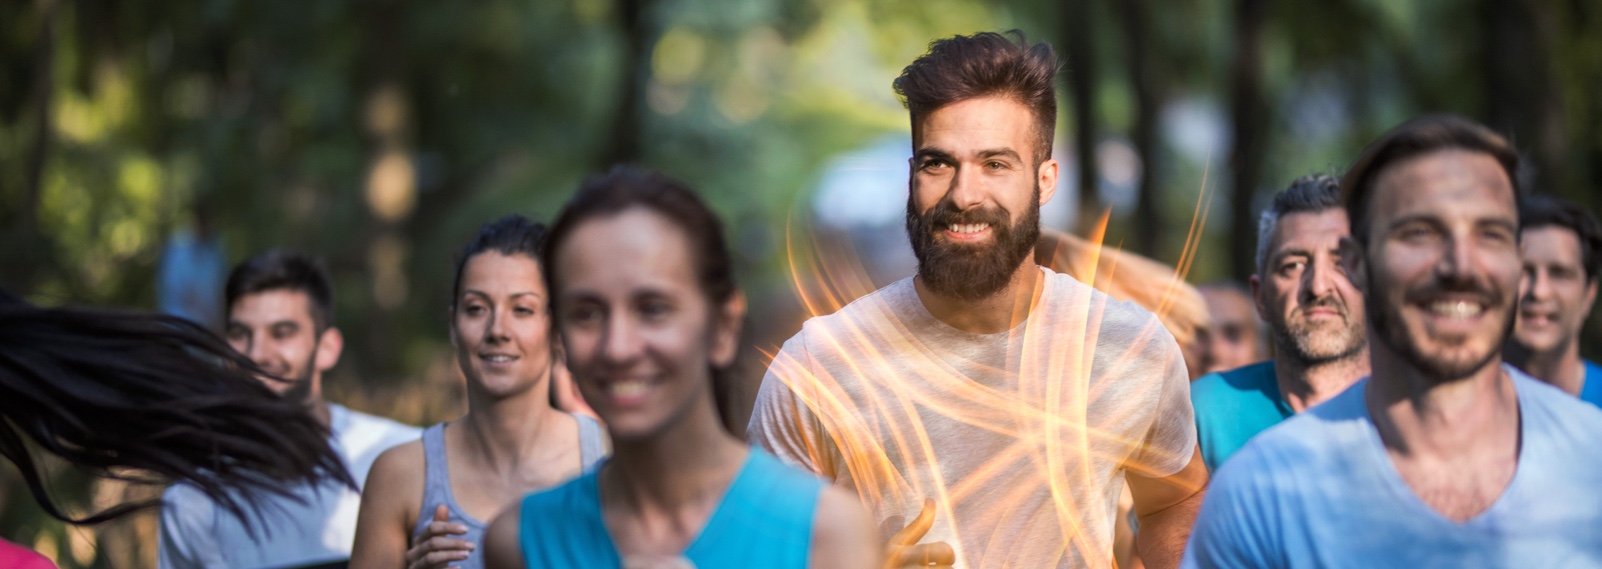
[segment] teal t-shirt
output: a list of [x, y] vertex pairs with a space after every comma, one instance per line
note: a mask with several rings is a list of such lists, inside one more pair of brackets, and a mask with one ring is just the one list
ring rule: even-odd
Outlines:
[[1294, 412], [1283, 399], [1278, 387], [1273, 361], [1266, 361], [1223, 372], [1208, 374], [1191, 383], [1191, 396], [1197, 428], [1198, 442], [1204, 462], [1210, 472], [1214, 472], [1232, 455], [1256, 435], [1292, 416]]
[[[698, 569], [740, 569], [756, 567], [783, 569], [807, 569], [815, 508], [825, 482], [811, 474], [785, 465], [763, 451], [752, 448], [746, 462], [697, 537], [689, 545], [682, 557]], [[522, 500], [519, 539], [528, 568], [618, 568], [623, 563], [603, 519], [597, 469], [554, 489], [532, 494]]]
[[1584, 360], [1585, 378], [1578, 398], [1602, 408], [1602, 367], [1596, 363], [1588, 360]]

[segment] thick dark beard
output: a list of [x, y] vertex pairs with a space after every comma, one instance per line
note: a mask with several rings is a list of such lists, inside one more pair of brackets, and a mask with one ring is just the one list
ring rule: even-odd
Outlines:
[[[1040, 188], [1036, 185], [1029, 206], [1016, 224], [1010, 224], [1007, 212], [997, 209], [978, 209], [965, 212], [957, 210], [949, 200], [943, 200], [921, 215], [917, 211], [913, 196], [909, 193], [906, 221], [906, 228], [918, 265], [918, 274], [924, 285], [934, 292], [966, 301], [975, 301], [992, 296], [1004, 289], [1022, 262], [1028, 257], [1039, 238], [1039, 204]], [[995, 233], [994, 246], [973, 247], [937, 240], [935, 235], [949, 224], [987, 223]]]
[[[1464, 362], [1455, 362], [1449, 359], [1432, 359], [1420, 350], [1418, 343], [1407, 337], [1406, 331], [1400, 323], [1401, 319], [1398, 308], [1385, 301], [1375, 284], [1373, 273], [1369, 271], [1364, 303], [1377, 338], [1427, 377], [1442, 383], [1464, 379], [1501, 355], [1499, 349], [1511, 335], [1516, 321], [1517, 302], [1509, 302], [1504, 310], [1505, 322], [1500, 341], [1494, 343], [1484, 356]], [[1493, 294], [1492, 298], [1500, 300], [1501, 296]]]
[[302, 403], [307, 403], [311, 395], [312, 385], [311, 378], [314, 372], [318, 353], [318, 347], [314, 346], [306, 361], [302, 372], [299, 377], [283, 379], [292, 382], [291, 387], [282, 395], [285, 399]]

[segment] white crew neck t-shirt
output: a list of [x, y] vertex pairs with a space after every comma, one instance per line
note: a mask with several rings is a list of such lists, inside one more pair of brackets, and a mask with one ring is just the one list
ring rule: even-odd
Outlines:
[[[264, 498], [253, 522], [256, 533], [253, 538], [240, 519], [228, 513], [196, 488], [186, 484], [174, 484], [164, 494], [160, 518], [158, 564], [161, 569], [220, 568], [245, 569], [275, 567], [294, 567], [341, 561], [350, 558], [361, 494], [331, 480], [314, 487], [302, 484], [291, 491], [304, 501], [298, 502], [277, 495]], [[354, 481], [363, 485], [374, 460], [386, 449], [421, 438], [421, 429], [384, 418], [353, 411], [329, 402], [331, 445], [342, 458]]]
[[1044, 291], [1026, 321], [1010, 331], [981, 335], [960, 331], [936, 319], [922, 304], [909, 277], [859, 299], [834, 314], [809, 320], [775, 358], [761, 387], [748, 431], [751, 442], [858, 493], [878, 521], [900, 516], [900, 526], [917, 516], [926, 497], [937, 502], [937, 522], [922, 542], [945, 541], [958, 552], [958, 567], [1110, 567], [1114, 520], [1127, 469], [1158, 478], [1178, 472], [1191, 460], [1196, 440], [1186, 369], [1178, 345], [1154, 315], [1130, 302], [1118, 302], [1068, 276], [1042, 269]]
[[1447, 519], [1425, 504], [1397, 473], [1365, 405], [1366, 377], [1339, 395], [1261, 433], [1226, 462], [1213, 479], [1187, 548], [1184, 568], [1282, 567], [1361, 568], [1602, 568], [1602, 410], [1504, 364], [1517, 392], [1521, 443], [1515, 475], [1490, 508], [1461, 524]]

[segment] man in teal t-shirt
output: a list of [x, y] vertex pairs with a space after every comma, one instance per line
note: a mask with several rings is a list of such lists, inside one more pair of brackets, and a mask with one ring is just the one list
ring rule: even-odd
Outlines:
[[1522, 201], [1520, 209], [1520, 247], [1524, 270], [1524, 279], [1515, 329], [1504, 350], [1504, 358], [1532, 376], [1595, 405], [1602, 406], [1602, 367], [1579, 356], [1579, 335], [1595, 301], [1598, 288], [1598, 275], [1602, 270], [1602, 226], [1589, 211], [1575, 203], [1549, 195], [1532, 195]]
[[1338, 181], [1328, 175], [1302, 177], [1277, 196], [1260, 217], [1257, 259], [1258, 274], [1251, 276], [1250, 283], [1257, 310], [1270, 327], [1276, 348], [1273, 360], [1201, 377], [1190, 386], [1201, 452], [1209, 471], [1214, 471], [1256, 434], [1311, 406], [1337, 395], [1369, 372], [1362, 297], [1338, 266], [1340, 241], [1350, 233], [1347, 215], [1340, 202]]

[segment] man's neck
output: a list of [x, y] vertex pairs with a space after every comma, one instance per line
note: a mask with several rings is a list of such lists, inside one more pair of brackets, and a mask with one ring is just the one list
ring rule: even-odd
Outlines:
[[329, 403], [319, 398], [312, 398], [306, 402], [308, 410], [317, 421], [325, 428], [331, 429], [331, 408]]
[[1541, 353], [1520, 350], [1526, 357], [1516, 363], [1519, 368], [1533, 377], [1557, 387], [1574, 396], [1578, 396], [1584, 384], [1585, 372], [1583, 361], [1579, 356], [1578, 342], [1571, 338], [1564, 346]]
[[1366, 404], [1384, 442], [1393, 455], [1450, 459], [1491, 450], [1495, 454], [1517, 457], [1519, 438], [1519, 413], [1515, 386], [1502, 369], [1500, 356], [1464, 378], [1443, 382], [1428, 377], [1390, 349], [1382, 346], [1373, 346], [1373, 374], [1367, 387]]
[[974, 334], [990, 334], [1010, 330], [1025, 321], [1042, 294], [1044, 281], [1039, 266], [1034, 263], [1032, 253], [1014, 272], [1006, 286], [995, 294], [976, 300], [966, 300], [942, 294], [928, 288], [921, 277], [913, 279], [915, 290], [924, 307], [937, 319], [953, 328]]
[[1339, 394], [1370, 372], [1370, 357], [1366, 348], [1344, 358], [1314, 363], [1305, 362], [1291, 356], [1282, 348], [1276, 354], [1274, 368], [1278, 387], [1284, 401], [1294, 412], [1299, 413]]

